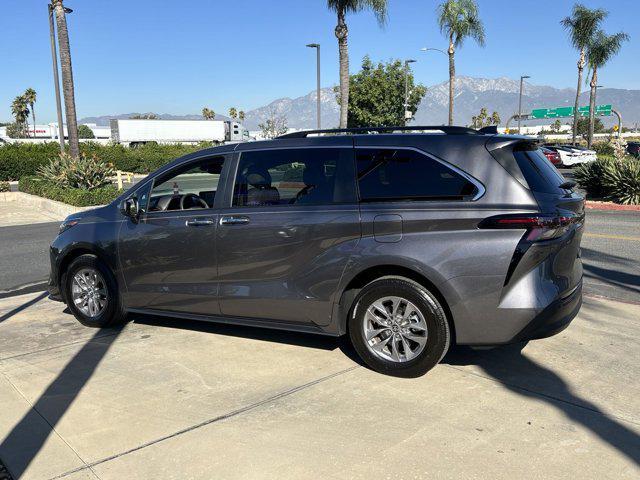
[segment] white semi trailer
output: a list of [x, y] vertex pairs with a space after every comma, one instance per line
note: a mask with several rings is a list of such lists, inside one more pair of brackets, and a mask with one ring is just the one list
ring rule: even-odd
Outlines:
[[112, 141], [133, 146], [154, 142], [161, 144], [174, 143], [188, 143], [211, 142], [223, 143], [228, 142], [240, 142], [249, 140], [248, 132], [240, 123], [233, 121], [199, 120], [167, 120], [145, 119], [111, 119], [110, 124]]

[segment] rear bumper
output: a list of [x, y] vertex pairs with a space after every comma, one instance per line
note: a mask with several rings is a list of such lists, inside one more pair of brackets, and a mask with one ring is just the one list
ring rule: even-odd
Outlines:
[[512, 342], [519, 342], [550, 337], [557, 334], [569, 326], [570, 322], [577, 316], [582, 304], [582, 281], [578, 286], [568, 295], [553, 302], [542, 311], [513, 338]]

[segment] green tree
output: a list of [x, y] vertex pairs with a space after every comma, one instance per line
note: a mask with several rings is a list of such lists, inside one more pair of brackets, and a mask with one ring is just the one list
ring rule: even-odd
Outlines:
[[203, 107], [202, 112], [202, 116], [207, 120], [211, 120], [215, 119], [215, 112], [207, 107]]
[[[587, 138], [589, 134], [589, 123], [590, 121], [588, 117], [583, 117], [578, 120], [577, 131], [577, 135], [584, 137], [582, 138]], [[594, 121], [594, 133], [601, 133], [605, 131], [604, 126], [600, 118], [596, 117]]]
[[231, 107], [229, 110], [229, 117], [234, 120], [236, 120], [238, 116], [238, 113], [236, 108], [235, 107]]
[[599, 26], [609, 13], [602, 9], [590, 9], [580, 4], [575, 4], [573, 8], [571, 16], [565, 17], [561, 22], [561, 24], [569, 34], [570, 40], [573, 47], [580, 52], [577, 64], [578, 72], [578, 78], [574, 110], [572, 133], [572, 143], [575, 144], [579, 117], [578, 113], [579, 103], [579, 99], [581, 92], [583, 70], [586, 64], [586, 56], [587, 48]]
[[6, 135], [10, 138], [25, 138], [24, 128], [24, 124], [20, 124], [16, 122], [6, 125]]
[[28, 103], [30, 108], [33, 120], [34, 133], [34, 137], [36, 136], [35, 132], [36, 128], [36, 121], [35, 110], [34, 105], [37, 99], [37, 95], [36, 91], [32, 88], [27, 88], [23, 95], [26, 103]]
[[350, 88], [348, 45], [348, 27], [346, 21], [346, 14], [357, 12], [368, 9], [373, 11], [380, 25], [385, 25], [387, 14], [387, 0], [327, 0], [327, 7], [337, 15], [337, 23], [334, 32], [338, 42], [339, 54], [339, 71], [340, 85], [338, 99], [340, 106], [340, 120], [339, 124], [340, 128], [346, 128], [348, 121], [348, 115]]
[[453, 125], [454, 98], [455, 78], [455, 49], [462, 46], [465, 39], [471, 37], [482, 47], [485, 43], [485, 34], [483, 24], [479, 17], [478, 7], [475, 0], [447, 0], [438, 7], [438, 21], [441, 32], [448, 38], [449, 44], [448, 50], [449, 62], [449, 114], [448, 121], [449, 125]]
[[[560, 132], [562, 125], [562, 121], [561, 123], [560, 119], [556, 119], [550, 126], [551, 133], [552, 132], [556, 133]], [[574, 144], [575, 142], [575, 136], [574, 138]]]
[[244, 122], [246, 115], [244, 111], [242, 110], [241, 109], [238, 113], [238, 118], [240, 122]]
[[606, 63], [618, 53], [621, 48], [623, 42], [630, 38], [627, 34], [622, 32], [611, 35], [607, 35], [604, 31], [598, 29], [588, 46], [587, 51], [588, 64], [592, 74], [590, 84], [590, 92], [589, 131], [587, 139], [587, 144], [590, 149], [592, 144], [595, 125], [595, 116], [596, 90], [598, 79], [598, 70], [603, 67]]
[[63, 0], [52, 0], [53, 9], [56, 19], [58, 34], [60, 65], [62, 76], [62, 84], [68, 133], [69, 147], [69, 153], [72, 158], [78, 158], [80, 152], [79, 148], [77, 118], [76, 112], [74, 86], [71, 58], [69, 37], [66, 20], [65, 11]]
[[[362, 70], [350, 77], [350, 87], [348, 127], [375, 127], [404, 125], [405, 120], [404, 113], [405, 79], [407, 72], [402, 62], [398, 60], [374, 65], [368, 56], [365, 56], [362, 62]], [[426, 88], [419, 84], [415, 86], [413, 76], [409, 71], [408, 76], [409, 94], [407, 110], [414, 114], [417, 110], [419, 104], [426, 93]]]
[[471, 128], [478, 129], [489, 126], [496, 125], [496, 126], [501, 123], [501, 119], [499, 113], [495, 111], [489, 116], [487, 108], [482, 107], [478, 115], [472, 117], [472, 121]]
[[20, 132], [20, 137], [18, 138], [23, 138], [28, 135], [28, 131], [26, 127], [26, 123], [28, 119], [29, 113], [29, 107], [24, 95], [20, 95], [15, 97], [11, 105], [12, 116], [13, 115], [15, 119], [15, 123], [19, 126]]
[[93, 139], [96, 137], [95, 136], [91, 128], [86, 125], [82, 124], [78, 126], [78, 137], [81, 139]]

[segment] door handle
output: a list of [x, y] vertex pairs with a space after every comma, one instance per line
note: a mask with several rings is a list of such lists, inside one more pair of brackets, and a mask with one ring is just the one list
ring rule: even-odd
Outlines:
[[223, 225], [241, 225], [248, 224], [250, 221], [249, 217], [245, 216], [222, 216], [220, 220], [220, 224]]
[[185, 222], [186, 226], [194, 227], [201, 226], [211, 226], [215, 224], [214, 220], [210, 219], [195, 219], [191, 220], [188, 220]]

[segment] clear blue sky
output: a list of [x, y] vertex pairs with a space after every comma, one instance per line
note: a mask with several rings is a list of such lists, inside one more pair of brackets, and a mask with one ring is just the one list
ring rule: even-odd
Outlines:
[[[181, 2], [164, 0], [66, 0], [75, 12], [68, 16], [79, 117], [137, 111], [182, 114], [199, 112], [204, 104], [223, 114], [231, 105], [247, 111], [277, 98], [302, 96], [315, 88], [315, 53], [304, 45], [310, 42], [321, 42], [323, 86], [338, 83], [337, 43], [333, 33], [336, 18], [326, 8], [325, 0], [189, 0]], [[487, 45], [483, 50], [470, 41], [456, 54], [458, 75], [485, 77], [532, 75], [531, 83], [575, 88], [577, 55], [568, 44], [566, 35], [558, 21], [570, 12], [573, 2], [561, 0], [478, 0], [487, 35]], [[46, 0], [3, 0], [0, 22], [0, 121], [10, 120], [10, 101], [27, 87], [34, 87], [39, 94], [36, 110], [39, 123], [55, 120]], [[447, 47], [437, 27], [435, 13], [438, 0], [389, 0], [390, 9], [387, 27], [379, 28], [372, 13], [365, 12], [349, 16], [351, 67], [354, 72], [366, 53], [376, 60], [412, 57], [419, 60], [414, 69], [418, 80], [427, 86], [447, 79], [447, 59], [436, 52], [420, 53], [420, 46]], [[610, 32], [623, 30], [632, 36], [620, 54], [602, 70], [599, 82], [607, 87], [640, 89], [640, 0], [582, 0], [587, 6], [601, 6], [611, 11], [604, 28]]]

